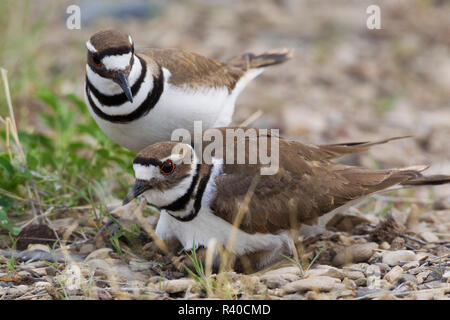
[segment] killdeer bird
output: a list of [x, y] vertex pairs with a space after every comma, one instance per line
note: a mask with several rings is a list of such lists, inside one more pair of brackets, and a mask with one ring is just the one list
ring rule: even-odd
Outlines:
[[193, 120], [202, 121], [203, 128], [226, 126], [231, 122], [236, 98], [249, 82], [262, 72], [266, 66], [280, 64], [291, 57], [290, 51], [285, 49], [256, 55], [250, 53], [234, 58], [227, 64], [207, 58], [197, 54], [178, 49], [150, 49], [139, 51], [134, 49], [134, 43], [131, 36], [112, 30], [95, 33], [86, 44], [87, 52], [85, 98], [89, 111], [102, 130], [119, 145], [136, 152], [155, 142], [171, 140], [171, 133], [178, 128], [184, 128], [193, 131]]
[[[125, 199], [124, 204], [141, 195], [151, 204], [162, 211], [155, 232], [162, 240], [177, 239], [186, 250], [193, 249], [194, 240], [197, 247], [206, 247], [212, 238], [237, 256], [249, 256], [257, 257], [253, 267], [260, 268], [281, 258], [281, 254], [290, 254], [292, 249], [289, 238], [289, 230], [298, 230], [303, 224], [310, 225], [315, 223], [320, 216], [334, 212], [367, 196], [378, 192], [416, 186], [450, 183], [450, 175], [439, 175], [423, 176], [420, 172], [426, 169], [426, 164], [403, 168], [378, 170], [332, 163], [331, 159], [347, 154], [363, 151], [376, 144], [384, 143], [397, 138], [374, 142], [363, 142], [317, 146], [304, 144], [279, 138], [279, 171], [273, 175], [260, 175], [261, 164], [225, 164], [226, 152], [230, 152], [230, 146], [224, 147], [222, 158], [213, 157], [210, 164], [200, 163], [201, 155], [195, 152], [191, 145], [174, 142], [160, 142], [147, 147], [139, 152], [133, 163], [136, 179], [136, 183]], [[249, 144], [251, 139], [244, 137], [235, 141], [231, 148], [236, 148], [238, 144]], [[257, 143], [266, 138], [266, 134], [258, 130]], [[231, 245], [227, 242], [233, 231], [236, 240]], [[252, 193], [246, 206], [245, 201], [247, 193]], [[184, 152], [174, 151], [181, 146]], [[225, 135], [225, 129], [221, 127], [220, 131]], [[241, 223], [233, 225], [239, 218]], [[246, 157], [248, 161], [248, 147]]]

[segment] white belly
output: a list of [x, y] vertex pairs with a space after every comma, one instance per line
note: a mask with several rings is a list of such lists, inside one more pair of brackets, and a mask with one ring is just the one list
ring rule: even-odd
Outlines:
[[[288, 246], [289, 237], [287, 232], [276, 234], [260, 234], [262, 233], [249, 234], [233, 227], [231, 224], [209, 212], [205, 209], [201, 209], [198, 214], [193, 220], [185, 222], [179, 221], [171, 216], [164, 210], [162, 210], [156, 229], [156, 234], [163, 240], [175, 238], [179, 240], [185, 250], [191, 250], [195, 242], [196, 247], [202, 246], [207, 247], [210, 240], [214, 239], [223, 246], [226, 247], [235, 254], [239, 256], [263, 250], [274, 250]], [[234, 232], [232, 243], [229, 243], [230, 236]]]
[[194, 127], [194, 121], [202, 121], [202, 129], [214, 127], [219, 118], [222, 125], [228, 125], [231, 121], [231, 116], [220, 116], [225, 111], [229, 111], [225, 114], [231, 115], [234, 108], [235, 96], [229, 94], [227, 88], [214, 89], [210, 89], [204, 92], [188, 91], [183, 90], [165, 83], [165, 88], [158, 102], [152, 110], [145, 116], [137, 120], [127, 123], [116, 123], [107, 121], [99, 117], [93, 112], [88, 103], [88, 107], [92, 116], [100, 127], [113, 141], [126, 148], [136, 152], [140, 151], [147, 146], [156, 142], [171, 140], [172, 133], [175, 129], [182, 128], [189, 130], [192, 134]]
[[[148, 114], [138, 119], [128, 123], [110, 122], [99, 117], [92, 109], [87, 98], [86, 103], [91, 114], [97, 123], [107, 136], [120, 145], [133, 151], [138, 152], [149, 145], [158, 142], [171, 140], [172, 132], [177, 129], [182, 128], [188, 130], [193, 134], [194, 126], [194, 121], [202, 121], [202, 129], [227, 126], [231, 123], [236, 98], [249, 82], [262, 72], [262, 68], [249, 70], [236, 84], [231, 94], [226, 87], [197, 89], [183, 89], [172, 85], [168, 82], [172, 73], [163, 67], [165, 81], [163, 92], [158, 102]], [[135, 104], [127, 102], [121, 108], [97, 105], [102, 111], [111, 115], [126, 114], [135, 110], [147, 95], [148, 89], [153, 87], [153, 81], [149, 72], [144, 83], [136, 97]], [[91, 72], [90, 80], [98, 86], [104, 88], [100, 91], [105, 93], [112, 90], [107, 85], [110, 81], [112, 87], [119, 91], [111, 91], [116, 94], [120, 92], [120, 88], [113, 82], [94, 75], [87, 66], [88, 76]], [[133, 83], [138, 76], [138, 71], [136, 71], [129, 83]], [[136, 70], [140, 69], [140, 65], [136, 64]]]

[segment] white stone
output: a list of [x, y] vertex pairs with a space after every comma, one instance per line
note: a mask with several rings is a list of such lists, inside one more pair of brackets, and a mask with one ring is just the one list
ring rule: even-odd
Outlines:
[[290, 282], [292, 282], [300, 279], [300, 277], [301, 276], [290, 273], [285, 273], [287, 274], [267, 274], [260, 277], [260, 280], [270, 288], [270, 289], [279, 288]]
[[450, 270], [448, 271], [447, 271], [443, 274], [442, 278], [447, 281], [449, 281], [450, 277]]
[[317, 276], [319, 277], [307, 278], [299, 280], [286, 284], [283, 288], [283, 293], [291, 293], [308, 291], [312, 290], [323, 291], [330, 291], [334, 289], [342, 287], [341, 281], [339, 279], [326, 276]]
[[171, 280], [163, 281], [161, 284], [161, 288], [168, 293], [176, 293], [185, 292], [190, 286], [191, 288], [195, 285], [195, 281], [191, 279], [174, 279], [176, 280]]
[[343, 272], [337, 268], [325, 265], [320, 265], [313, 269], [307, 270], [304, 277], [307, 278], [311, 278], [319, 276], [328, 276], [333, 278], [337, 278], [341, 280], [345, 277]]
[[382, 258], [382, 262], [387, 264], [391, 266], [397, 265], [403, 262], [417, 261], [417, 259], [416, 255], [413, 251], [407, 250], [399, 250], [395, 251], [387, 251], [383, 253]]
[[36, 289], [45, 289], [51, 287], [52, 285], [51, 283], [44, 281], [37, 281], [39, 282], [35, 282], [34, 285]]
[[420, 237], [427, 242], [432, 243], [438, 242], [439, 240], [439, 239], [434, 233], [429, 231], [425, 231], [425, 232], [420, 233]]

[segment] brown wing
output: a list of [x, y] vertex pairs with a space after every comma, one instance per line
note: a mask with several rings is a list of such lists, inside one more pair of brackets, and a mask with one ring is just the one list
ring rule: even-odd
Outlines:
[[235, 221], [237, 215], [254, 178], [258, 179], [254, 193], [244, 214], [240, 228], [249, 233], [274, 233], [292, 228], [297, 228], [303, 223], [310, 224], [315, 222], [318, 217], [331, 211], [351, 201], [372, 193], [420, 176], [416, 168], [407, 169], [379, 170], [367, 169], [330, 163], [324, 155], [328, 154], [319, 148], [306, 146], [299, 143], [280, 139], [280, 167], [277, 174], [269, 176], [259, 175], [259, 165], [224, 165], [223, 169], [224, 173], [215, 179], [218, 196], [212, 204], [212, 208], [216, 215], [231, 223]]
[[175, 86], [192, 88], [207, 87], [213, 88], [218, 87], [227, 87], [229, 92], [231, 92], [240, 78], [245, 73], [241, 69], [230, 66], [218, 61], [193, 53], [178, 49], [161, 49], [153, 48], [140, 51], [154, 60], [161, 66], [167, 69], [171, 72], [171, 76], [169, 82]]
[[292, 50], [284, 48], [282, 49], [277, 49], [265, 52], [261, 54], [247, 53], [237, 56], [229, 60], [227, 64], [234, 66], [243, 70], [247, 70], [253, 68], [260, 68], [280, 64], [292, 58], [293, 54]]
[[382, 140], [371, 142], [359, 142], [343, 143], [326, 145], [322, 145], [318, 147], [321, 155], [321, 159], [331, 159], [342, 156], [342, 155], [347, 154], [356, 153], [368, 150], [371, 147], [375, 145], [382, 144], [395, 140], [407, 138], [411, 136], [401, 136], [399, 137], [394, 137]]
[[[371, 147], [379, 144], [383, 144], [395, 140], [407, 138], [411, 136], [406, 136], [394, 137], [377, 141], [372, 141], [343, 143], [315, 146], [317, 145], [309, 145], [296, 141], [288, 140], [279, 136], [278, 136], [285, 146], [285, 150], [291, 154], [297, 154], [306, 160], [316, 161], [329, 160], [340, 157], [347, 154], [351, 154], [366, 151]], [[224, 128], [215, 128], [212, 130], [221, 130], [224, 135], [226, 130], [229, 129], [234, 130], [238, 129], [247, 130], [256, 130], [259, 137], [271, 137], [274, 135], [268, 130], [261, 130], [256, 128], [236, 127], [228, 127]]]

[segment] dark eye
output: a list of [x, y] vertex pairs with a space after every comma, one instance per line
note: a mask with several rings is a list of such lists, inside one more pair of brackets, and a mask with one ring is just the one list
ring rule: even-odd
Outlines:
[[95, 66], [99, 67], [103, 64], [102, 63], [99, 58], [95, 55], [92, 55], [91, 58], [92, 62]]
[[173, 161], [171, 160], [167, 160], [161, 165], [160, 170], [160, 172], [165, 175], [167, 175], [173, 173], [174, 169], [175, 169], [175, 165]]

